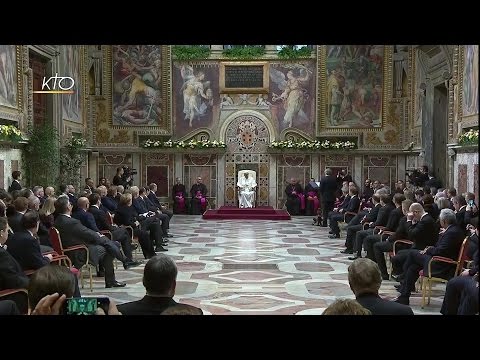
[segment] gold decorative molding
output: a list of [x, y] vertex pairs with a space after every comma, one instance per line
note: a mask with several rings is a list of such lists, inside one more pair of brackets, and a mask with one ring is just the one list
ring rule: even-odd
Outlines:
[[326, 71], [327, 51], [327, 45], [322, 45], [318, 47], [317, 74], [318, 79], [317, 84], [317, 136], [336, 134], [349, 135], [353, 134], [374, 131], [382, 131], [385, 124], [385, 120], [387, 115], [387, 105], [392, 98], [393, 86], [393, 46], [389, 45], [384, 45], [383, 52], [383, 65], [382, 109], [382, 113], [381, 126], [377, 127], [365, 127], [361, 128], [345, 127], [327, 127], [327, 90], [327, 75]]
[[[157, 135], [162, 135], [171, 134], [172, 130], [171, 107], [171, 51], [170, 46], [165, 45], [161, 45], [161, 71], [162, 77], [161, 90], [162, 114], [159, 125], [114, 125], [112, 116], [113, 82], [113, 78], [112, 73], [113, 69], [112, 54], [112, 46], [102, 46], [103, 56], [103, 80], [105, 85], [104, 92], [108, 106], [106, 106], [106, 117], [108, 121], [109, 129], [114, 130], [123, 130], [132, 133], [138, 130], [144, 134]], [[130, 138], [135, 137], [131, 133]]]
[[[15, 47], [15, 63], [16, 87], [17, 93], [16, 102], [15, 106], [4, 105], [0, 105], [0, 118], [13, 121], [17, 121], [21, 126], [21, 120], [23, 119], [24, 107], [24, 93], [23, 89], [24, 81], [24, 65], [23, 61], [24, 57], [24, 51], [22, 45], [11, 45]], [[6, 46], [12, 46], [10, 45], [3, 45]]]

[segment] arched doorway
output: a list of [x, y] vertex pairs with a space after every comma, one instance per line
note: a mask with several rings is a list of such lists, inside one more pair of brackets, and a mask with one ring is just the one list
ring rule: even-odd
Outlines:
[[254, 170], [257, 174], [257, 206], [265, 206], [269, 205], [269, 179], [270, 157], [267, 150], [271, 138], [274, 137], [274, 129], [268, 119], [263, 115], [255, 111], [247, 110], [236, 112], [227, 118], [220, 130], [223, 139], [227, 145], [227, 153], [225, 157], [224, 202], [226, 206], [238, 206], [238, 200], [236, 188], [238, 171], [248, 169]]

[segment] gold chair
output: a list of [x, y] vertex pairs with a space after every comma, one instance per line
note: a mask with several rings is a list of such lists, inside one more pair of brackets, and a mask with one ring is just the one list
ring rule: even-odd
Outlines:
[[89, 264], [89, 248], [85, 245], [75, 245], [70, 247], [64, 248], [61, 239], [60, 235], [58, 231], [55, 227], [50, 227], [49, 232], [50, 238], [53, 248], [57, 254], [61, 255], [66, 256], [66, 252], [77, 250], [84, 250], [86, 253], [86, 261], [84, 265], [79, 269], [79, 274], [81, 281], [81, 287], [84, 288], [84, 283], [83, 270], [86, 268], [88, 271], [89, 281], [90, 287], [90, 291], [93, 292], [93, 280], [92, 269], [93, 265]]
[[459, 275], [463, 269], [463, 265], [468, 259], [466, 251], [467, 245], [470, 237], [466, 237], [463, 241], [460, 249], [458, 257], [456, 261], [449, 258], [438, 256], [433, 256], [430, 260], [428, 264], [428, 276], [425, 276], [423, 269], [419, 272], [422, 291], [422, 308], [426, 307], [425, 306], [425, 298], [428, 297], [427, 305], [429, 305], [431, 296], [432, 287], [432, 283], [437, 282], [446, 283], [450, 280], [448, 279], [437, 277], [432, 276], [431, 272], [432, 262], [440, 262], [452, 264], [456, 264], [456, 268], [455, 270], [454, 277]]

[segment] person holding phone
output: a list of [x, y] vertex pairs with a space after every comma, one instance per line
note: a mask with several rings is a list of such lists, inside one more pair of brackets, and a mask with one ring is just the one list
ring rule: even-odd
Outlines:
[[66, 314], [67, 307], [69, 303], [73, 311], [77, 312], [81, 311], [99, 315], [120, 315], [113, 300], [104, 297], [100, 298], [85, 298], [86, 299], [93, 299], [92, 303], [97, 304], [105, 304], [105, 301], [100, 301], [97, 299], [108, 299], [107, 313], [102, 307], [94, 309], [90, 308], [89, 311], [85, 305], [82, 311], [78, 299], [85, 299], [83, 298], [72, 298], [74, 295], [75, 283], [74, 276], [68, 268], [62, 266], [52, 265], [48, 265], [41, 268], [32, 274], [28, 290], [28, 296], [30, 315], [61, 315]]

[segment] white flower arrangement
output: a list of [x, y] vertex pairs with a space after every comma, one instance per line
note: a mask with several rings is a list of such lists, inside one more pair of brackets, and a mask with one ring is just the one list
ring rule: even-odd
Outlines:
[[459, 144], [464, 145], [473, 145], [478, 144], [479, 132], [479, 130], [475, 130], [471, 129], [470, 130], [460, 135], [458, 140]]
[[294, 142], [290, 140], [286, 141], [273, 141], [269, 146], [269, 148], [274, 149], [286, 149], [309, 150], [316, 150], [337, 149], [341, 149], [348, 150], [357, 148], [357, 144], [352, 141], [331, 141], [327, 140], [310, 142], [305, 141], [299, 142]]
[[175, 148], [184, 149], [188, 148], [193, 149], [219, 148], [226, 148], [226, 144], [224, 142], [215, 140], [213, 141], [207, 140], [209, 141], [199, 141], [191, 139], [189, 142], [179, 141], [180, 142], [169, 140], [165, 142], [158, 141], [154, 141], [148, 138], [142, 145], [143, 148]]
[[12, 125], [0, 125], [0, 138], [7, 140], [15, 141], [19, 141], [23, 139], [23, 137], [21, 131], [16, 127]]
[[86, 139], [72, 136], [65, 141], [65, 147], [73, 149], [73, 148], [78, 149], [84, 148], [86, 145], [87, 141]]

